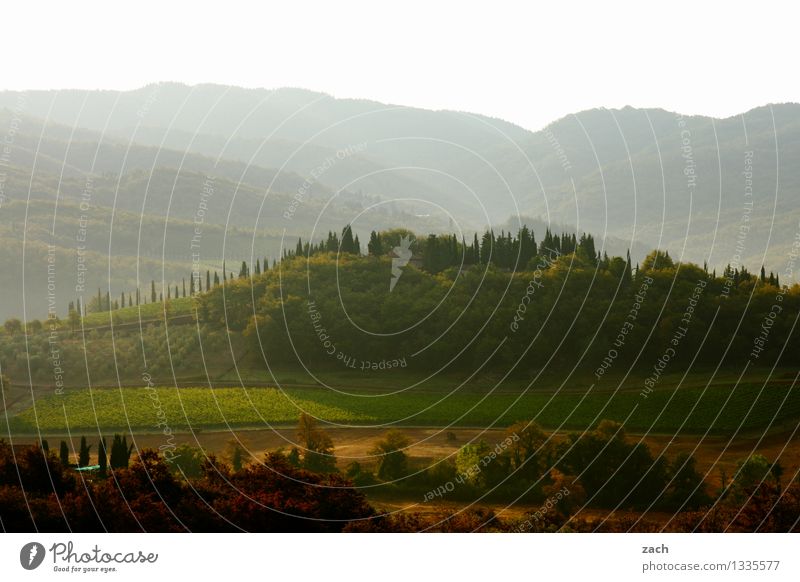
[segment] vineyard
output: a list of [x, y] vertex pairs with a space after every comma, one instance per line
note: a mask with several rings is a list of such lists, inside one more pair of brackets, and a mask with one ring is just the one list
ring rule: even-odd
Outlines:
[[495, 394], [465, 393], [400, 392], [391, 395], [347, 394], [324, 388], [295, 388], [284, 390], [273, 388], [170, 388], [76, 389], [38, 399], [35, 404], [11, 418], [7, 428], [18, 434], [43, 432], [132, 430], [144, 432], [159, 432], [166, 425], [173, 431], [227, 427], [258, 427], [293, 424], [302, 410], [333, 425], [372, 425], [504, 427], [522, 419], [533, 419], [546, 428], [583, 429], [596, 425], [601, 418], [621, 421], [631, 431], [678, 434], [729, 434], [769, 430], [800, 416], [800, 391], [786, 383], [770, 384], [713, 385], [709, 387], [664, 388], [644, 398], [637, 392], [540, 393], [528, 392]]

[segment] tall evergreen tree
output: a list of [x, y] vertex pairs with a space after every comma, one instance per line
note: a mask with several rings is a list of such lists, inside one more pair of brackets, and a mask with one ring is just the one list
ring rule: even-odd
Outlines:
[[342, 233], [341, 246], [340, 245], [341, 252], [346, 253], [355, 253], [355, 245], [350, 225], [349, 224], [343, 229]]
[[99, 470], [101, 475], [105, 475], [108, 466], [107, 449], [106, 440], [103, 436], [100, 440], [98, 444], [98, 460]]
[[69, 467], [69, 450], [68, 446], [66, 442], [62, 440], [60, 443], [59, 457], [62, 465], [65, 467]]
[[381, 256], [385, 253], [381, 239], [377, 232], [373, 230], [370, 234], [370, 238], [368, 244], [368, 254], [371, 256]]
[[78, 460], [78, 466], [83, 467], [89, 466], [90, 462], [90, 451], [91, 445], [87, 445], [86, 436], [81, 436], [80, 446]]
[[128, 448], [126, 436], [122, 436], [115, 434], [111, 449], [110, 464], [112, 469], [123, 469], [128, 467], [133, 447], [133, 443]]

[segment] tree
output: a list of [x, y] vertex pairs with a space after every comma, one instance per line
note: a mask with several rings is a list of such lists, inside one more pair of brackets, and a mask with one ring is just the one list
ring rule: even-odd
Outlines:
[[697, 509], [711, 501], [707, 493], [702, 473], [697, 471], [695, 458], [684, 452], [680, 452], [670, 467], [670, 479], [669, 488], [665, 495], [664, 505], [671, 510], [676, 510], [680, 509], [689, 510]]
[[765, 482], [777, 483], [775, 472], [773, 469], [773, 464], [769, 462], [767, 458], [760, 454], [754, 454], [746, 459], [738, 461], [737, 470], [727, 492], [734, 501], [738, 503], [745, 499], [761, 484]]
[[234, 449], [232, 457], [232, 467], [235, 472], [239, 472], [243, 467], [242, 452], [241, 447], [236, 446]]
[[115, 434], [111, 448], [110, 463], [112, 469], [123, 469], [128, 467], [133, 447], [133, 443], [128, 447], [126, 437]]
[[106, 439], [104, 437], [99, 440], [98, 446], [98, 460], [99, 470], [102, 476], [106, 474], [108, 466], [108, 463]]
[[384, 436], [369, 453], [377, 457], [377, 474], [379, 478], [387, 481], [399, 479], [408, 474], [408, 460], [405, 450], [410, 445], [410, 441], [404, 434], [397, 430], [390, 430]]
[[358, 252], [356, 248], [355, 242], [353, 238], [352, 230], [349, 224], [343, 229], [341, 241], [341, 249], [340, 249], [342, 253], [352, 253], [354, 254]]
[[156, 303], [157, 299], [157, 297], [154, 280], [151, 280], [151, 303]]
[[5, 402], [9, 398], [11, 385], [10, 378], [5, 374], [0, 374], [0, 400], [4, 404], [4, 408], [9, 404]]
[[297, 435], [300, 443], [304, 448], [302, 466], [309, 471], [321, 473], [336, 472], [336, 460], [333, 452], [334, 448], [333, 443], [329, 436], [317, 428], [316, 420], [304, 412], [300, 415]]
[[4, 323], [4, 327], [7, 333], [13, 336], [22, 331], [22, 325], [20, 320], [16, 318], [10, 318]]
[[507, 434], [511, 439], [511, 443], [508, 448], [511, 464], [515, 477], [521, 477], [532, 480], [538, 480], [551, 465], [552, 445], [548, 446], [548, 438], [545, 432], [534, 422], [520, 421], [507, 429]]
[[69, 450], [68, 446], [66, 442], [62, 440], [60, 443], [60, 447], [59, 456], [61, 463], [64, 467], [69, 467]]
[[83, 467], [89, 466], [90, 462], [90, 451], [91, 445], [87, 445], [87, 441], [85, 436], [82, 436], [81, 438], [78, 459], [78, 466]]

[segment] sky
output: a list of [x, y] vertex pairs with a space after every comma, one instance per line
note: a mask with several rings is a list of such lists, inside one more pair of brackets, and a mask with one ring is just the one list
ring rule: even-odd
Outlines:
[[568, 114], [596, 107], [659, 107], [682, 113], [727, 117], [770, 102], [800, 101], [796, 40], [800, 10], [789, 3], [751, 2], [587, 2], [420, 1], [384, 2], [323, 1], [241, 2], [91, 1], [59, 2], [9, 2], [3, 9], [1, 89], [134, 89], [153, 82], [215, 83], [264, 88], [301, 87], [350, 98], [366, 98], [393, 104], [474, 112], [504, 119], [534, 130]]

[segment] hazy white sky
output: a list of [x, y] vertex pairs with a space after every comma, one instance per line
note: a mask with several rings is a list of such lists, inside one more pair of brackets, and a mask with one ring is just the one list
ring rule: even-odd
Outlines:
[[3, 6], [1, 89], [92, 88], [131, 89], [155, 81], [210, 82], [255, 87], [297, 86], [327, 92], [339, 97], [359, 97], [412, 106], [465, 110], [504, 118], [534, 130], [566, 114], [593, 107], [656, 106], [687, 113], [728, 116], [767, 102], [800, 101], [798, 74], [798, 11], [791, 3], [745, 2], [570, 2], [552, 0], [543, 5], [531, 2], [447, 2], [404, 0], [400, 2], [294, 1], [244, 3], [233, 0], [185, 3], [141, 0], [134, 2], [87, 1], [11, 2]]

